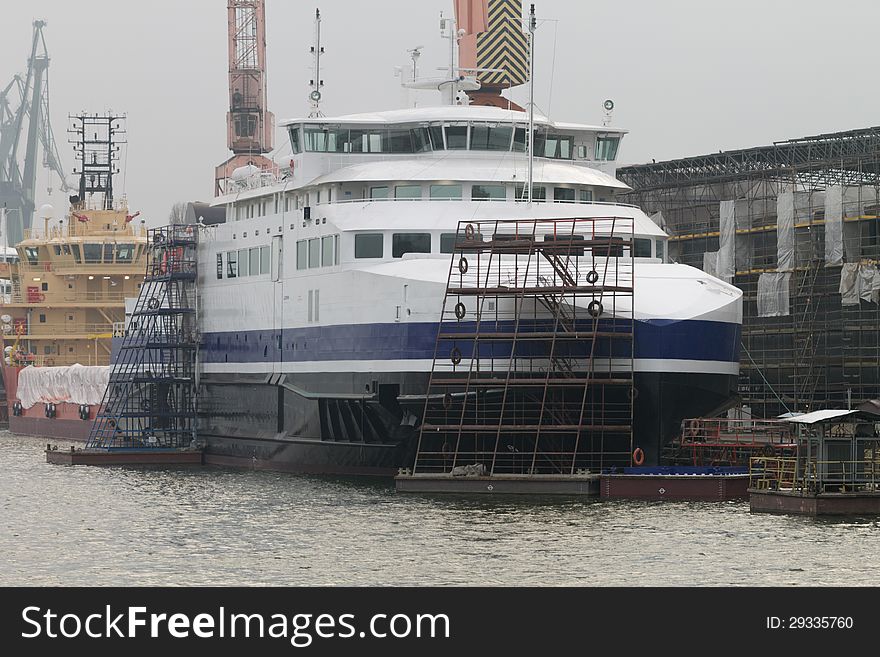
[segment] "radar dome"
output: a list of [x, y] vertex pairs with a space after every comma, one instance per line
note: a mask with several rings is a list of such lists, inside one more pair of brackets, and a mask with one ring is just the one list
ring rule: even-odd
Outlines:
[[43, 204], [39, 209], [38, 213], [40, 218], [45, 219], [49, 219], [53, 218], [54, 214], [54, 207], [49, 204]]

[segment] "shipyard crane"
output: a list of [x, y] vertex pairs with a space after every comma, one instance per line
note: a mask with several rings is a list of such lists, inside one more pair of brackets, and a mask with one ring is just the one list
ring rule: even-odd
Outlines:
[[233, 156], [215, 169], [215, 193], [219, 195], [225, 192], [227, 181], [231, 180], [234, 170], [249, 166], [261, 171], [275, 171], [275, 164], [263, 155], [272, 151], [274, 147], [274, 115], [267, 110], [266, 75], [265, 0], [228, 0], [229, 109], [227, 116], [228, 146]]
[[[49, 84], [48, 77], [49, 57], [43, 32], [46, 22], [39, 20], [33, 22], [32, 46], [26, 76], [16, 75], [0, 94], [0, 208], [5, 208], [6, 221], [5, 236], [6, 242], [13, 245], [23, 238], [24, 230], [30, 227], [35, 206], [38, 141], [43, 150], [43, 166], [59, 176], [62, 191], [68, 192], [72, 189], [67, 182], [53, 134], [49, 114]], [[24, 150], [23, 167], [19, 162], [20, 152]]]

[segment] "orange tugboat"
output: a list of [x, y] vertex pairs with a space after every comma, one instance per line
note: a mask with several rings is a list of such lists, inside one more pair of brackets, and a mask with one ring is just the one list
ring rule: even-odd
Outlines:
[[24, 239], [16, 245], [17, 256], [0, 263], [0, 279], [8, 280], [8, 294], [0, 295], [0, 325], [3, 347], [3, 383], [10, 430], [17, 433], [86, 441], [107, 384], [114, 331], [121, 332], [125, 321], [125, 299], [137, 297], [145, 273], [146, 228], [138, 213], [130, 213], [126, 198], [114, 199], [113, 183], [123, 118], [118, 116], [72, 116], [76, 152], [78, 159], [79, 193], [70, 197], [70, 208], [62, 218], [54, 218], [52, 206], [43, 206], [38, 213], [42, 225], [25, 230]]

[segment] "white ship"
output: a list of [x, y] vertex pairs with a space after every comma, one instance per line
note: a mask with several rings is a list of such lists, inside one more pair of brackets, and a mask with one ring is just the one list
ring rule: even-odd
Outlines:
[[[740, 349], [741, 291], [693, 267], [668, 262], [667, 235], [639, 208], [614, 202], [626, 186], [611, 175], [625, 131], [611, 127], [557, 122], [521, 111], [461, 104], [468, 80], [461, 79], [445, 105], [331, 117], [317, 116], [286, 121], [292, 156], [280, 174], [241, 166], [212, 205], [225, 210], [225, 221], [207, 228], [199, 244], [201, 359], [200, 435], [205, 441], [207, 462], [312, 472], [392, 474], [412, 460], [430, 374], [455, 239], [460, 222], [500, 219], [622, 217], [632, 221], [635, 291], [629, 316], [635, 319], [632, 369], [636, 392], [634, 432], [650, 464], [684, 419], [723, 409], [735, 394]], [[534, 127], [531, 203], [528, 198], [530, 118]]]

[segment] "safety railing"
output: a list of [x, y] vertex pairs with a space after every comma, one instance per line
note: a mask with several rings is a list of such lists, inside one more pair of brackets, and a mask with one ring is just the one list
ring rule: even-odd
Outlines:
[[866, 457], [860, 460], [828, 460], [764, 457], [755, 457], [750, 460], [750, 487], [757, 490], [786, 491], [807, 494], [842, 493], [851, 492], [880, 492], [880, 457], [872, 452], [866, 452]]
[[734, 445], [743, 447], [750, 446], [790, 446], [795, 442], [790, 423], [777, 420], [717, 418], [693, 418], [683, 420], [681, 424], [681, 442], [683, 446], [692, 444], [701, 445]]
[[79, 292], [70, 295], [50, 294], [40, 291], [14, 291], [11, 297], [11, 302], [18, 304], [40, 304], [45, 303], [54, 305], [63, 304], [96, 303], [122, 304], [127, 296], [133, 296], [133, 294], [127, 295], [122, 292]]

